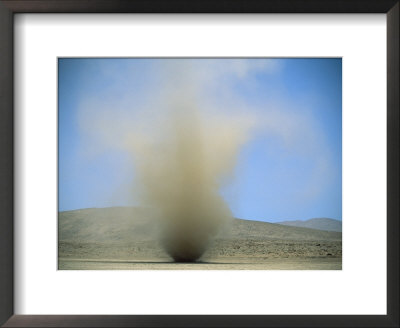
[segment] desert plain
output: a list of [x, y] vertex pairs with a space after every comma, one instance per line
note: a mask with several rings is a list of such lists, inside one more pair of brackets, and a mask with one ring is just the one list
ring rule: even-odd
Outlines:
[[[208, 248], [199, 260], [191, 263], [176, 263], [167, 253], [160, 242], [158, 226], [146, 209], [134, 207], [112, 207], [108, 208], [94, 208], [60, 212], [58, 218], [58, 270], [226, 270], [342, 270], [342, 233], [334, 219], [317, 219], [304, 222], [305, 227], [301, 227], [298, 221], [281, 222], [281, 224], [239, 219], [233, 219], [211, 240]], [[322, 229], [337, 230], [330, 231]]]

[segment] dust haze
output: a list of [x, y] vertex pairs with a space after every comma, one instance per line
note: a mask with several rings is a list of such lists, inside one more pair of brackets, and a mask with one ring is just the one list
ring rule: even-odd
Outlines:
[[193, 97], [184, 95], [173, 99], [168, 99], [168, 114], [164, 118], [163, 125], [157, 129], [155, 137], [149, 129], [149, 136], [142, 136], [143, 144], [139, 148], [135, 144], [135, 137], [129, 145], [136, 162], [139, 185], [142, 189], [142, 195], [144, 203], [155, 210], [162, 232], [161, 238], [167, 252], [177, 261], [192, 261], [198, 259], [206, 249], [211, 239], [228, 221], [232, 216], [228, 207], [218, 192], [222, 182], [232, 173], [236, 157], [241, 145], [246, 141], [248, 127], [243, 124], [234, 123], [231, 118], [226, 117], [216, 126], [212, 114], [201, 110]]
[[[204, 75], [204, 71], [194, 69], [189, 61], [167, 61], [159, 63], [160, 81], [150, 94], [147, 107], [139, 110], [124, 110], [122, 116], [118, 109], [103, 106], [98, 113], [95, 106], [88, 106], [94, 110], [83, 107], [83, 113], [81, 117], [81, 129], [97, 140], [99, 147], [114, 148], [128, 152], [132, 160], [135, 177], [131, 187], [143, 207], [152, 208], [154, 217], [160, 228], [160, 241], [167, 252], [176, 262], [190, 262], [199, 259], [206, 250], [214, 236], [230, 222], [232, 213], [220, 193], [220, 189], [234, 178], [235, 163], [240, 149], [251, 137], [255, 119], [252, 114], [230, 108], [219, 109], [209, 100], [213, 97], [205, 92], [209, 76]], [[240, 74], [244, 74], [245, 68], [241, 67]]]
[[279, 68], [279, 62], [265, 59], [150, 59], [141, 69], [137, 66], [122, 77], [118, 68], [114, 72], [108, 65], [102, 74], [108, 86], [106, 94], [83, 96], [78, 113], [78, 120], [82, 137], [82, 155], [95, 158], [99, 154], [109, 151], [127, 154], [129, 159], [119, 173], [115, 172], [115, 181], [123, 181], [127, 185], [116, 199], [128, 198], [127, 204], [151, 209], [160, 232], [159, 239], [170, 256], [177, 261], [194, 261], [200, 258], [216, 235], [230, 224], [232, 213], [221, 191], [235, 184], [235, 167], [240, 152], [248, 143], [256, 138], [277, 138], [282, 141], [282, 155], [295, 153], [301, 158], [312, 162], [315, 167], [303, 187], [294, 194], [282, 195], [303, 203], [316, 196], [332, 178], [331, 154], [326, 146], [324, 136], [313, 116], [304, 110], [297, 111], [277, 103], [258, 104], [242, 98], [237, 91], [238, 86], [250, 91], [257, 84], [254, 79], [257, 74], [274, 74]]

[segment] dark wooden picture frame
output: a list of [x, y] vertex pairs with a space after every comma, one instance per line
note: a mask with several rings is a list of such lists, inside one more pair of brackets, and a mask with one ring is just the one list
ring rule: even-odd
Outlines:
[[[399, 327], [399, 173], [399, 15], [399, 0], [225, 0], [215, 1], [209, 0], [195, 1], [173, 0], [46, 0], [0, 0], [0, 189], [0, 323], [6, 327], [146, 327], [161, 326], [192, 327], [203, 326], [262, 327]], [[296, 315], [292, 316], [272, 315], [241, 316], [175, 315], [116, 315], [14, 315], [14, 308], [13, 232], [14, 210], [14, 121], [13, 98], [13, 39], [14, 17], [15, 13], [385, 13], [387, 17], [387, 315]]]

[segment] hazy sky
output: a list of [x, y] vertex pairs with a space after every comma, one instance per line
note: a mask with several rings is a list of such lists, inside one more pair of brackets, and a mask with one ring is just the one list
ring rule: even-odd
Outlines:
[[134, 159], [123, 146], [125, 138], [141, 128], [150, 133], [158, 128], [157, 122], [170, 94], [179, 97], [189, 94], [194, 97], [200, 110], [211, 108], [222, 117], [236, 118], [241, 122], [251, 122], [246, 141], [240, 148], [232, 174], [222, 183], [219, 190], [235, 217], [273, 222], [290, 219], [308, 219], [322, 216], [342, 220], [342, 59], [321, 59], [97, 59], [59, 59], [59, 94], [58, 98], [59, 142], [59, 211], [81, 208], [136, 205], [140, 203], [135, 192], [136, 175]]

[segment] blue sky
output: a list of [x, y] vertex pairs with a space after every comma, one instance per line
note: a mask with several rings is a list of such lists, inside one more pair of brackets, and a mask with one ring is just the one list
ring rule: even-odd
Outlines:
[[[140, 117], [154, 118], [158, 116], [155, 109], [159, 101], [176, 86], [184, 84], [186, 89], [177, 92], [192, 92], [200, 99], [199, 106], [212, 106], [222, 109], [225, 115], [234, 116], [237, 111], [249, 113], [259, 124], [256, 130], [240, 148], [235, 163], [233, 178], [219, 190], [235, 217], [273, 222], [291, 219], [307, 219], [322, 216], [342, 220], [342, 60], [334, 58], [318, 59], [196, 59], [92, 59], [66, 58], [59, 60], [58, 116], [59, 128], [59, 211], [82, 208], [139, 205], [140, 201], [135, 196], [135, 162], [130, 154], [121, 147], [116, 147], [109, 140], [123, 140], [125, 131], [134, 130]], [[179, 65], [181, 74], [176, 74]]]

